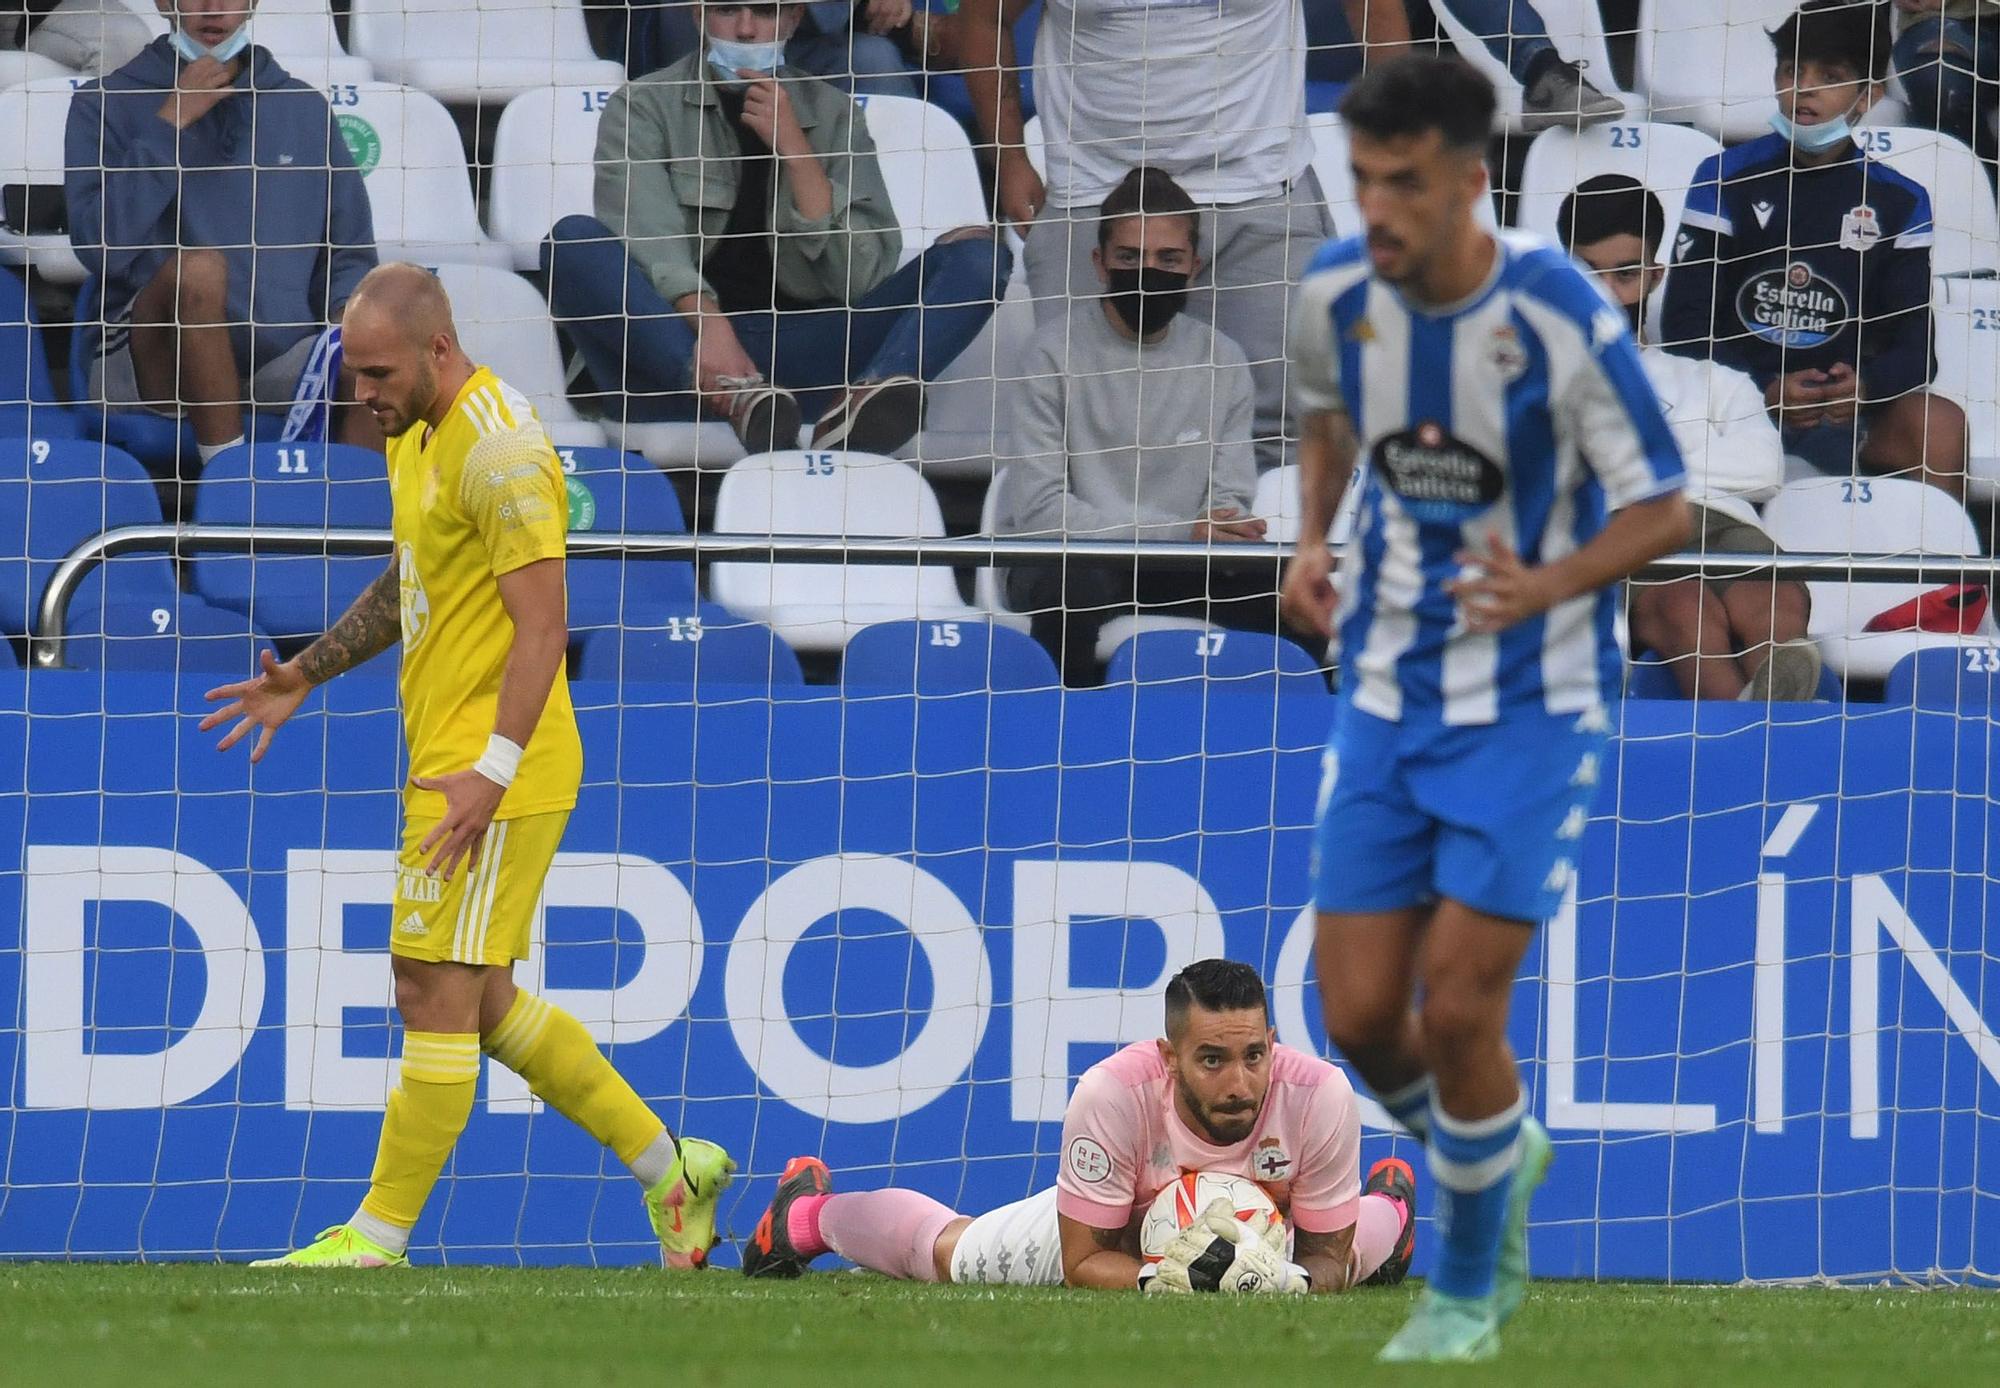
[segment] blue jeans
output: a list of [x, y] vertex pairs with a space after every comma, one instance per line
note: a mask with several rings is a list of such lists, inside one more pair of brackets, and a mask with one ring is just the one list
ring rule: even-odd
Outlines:
[[1914, 124], [1936, 129], [1966, 142], [1990, 160], [1999, 152], [1989, 121], [2000, 98], [2000, 20], [1931, 17], [1911, 25], [1897, 40], [1891, 61], [1908, 98], [1910, 120]]
[[[982, 330], [1005, 288], [1012, 260], [998, 237], [977, 236], [931, 247], [853, 304], [811, 309], [731, 313], [728, 317], [743, 349], [769, 381], [798, 393], [808, 417], [829, 407], [839, 390], [852, 383], [908, 374], [928, 382], [943, 372]], [[593, 217], [568, 216], [557, 223], [541, 251], [553, 316], [575, 342], [600, 389], [624, 394], [628, 418], [639, 420], [689, 419], [696, 415], [691, 373], [697, 339], [681, 314], [665, 301], [609, 229]]]
[[1536, 64], [1543, 54], [1556, 52], [1542, 18], [1530, 0], [1437, 0], [1457, 19], [1480, 38], [1494, 58], [1505, 65], [1513, 77], [1525, 87], [1529, 85]]
[[786, 62], [853, 94], [921, 97], [917, 77], [894, 42], [885, 36], [863, 33], [844, 27], [835, 33], [796, 34], [786, 47]]

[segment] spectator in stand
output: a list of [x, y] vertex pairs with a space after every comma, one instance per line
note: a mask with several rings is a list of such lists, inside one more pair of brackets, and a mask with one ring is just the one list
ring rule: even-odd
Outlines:
[[954, 229], [900, 270], [900, 230], [864, 123], [852, 98], [828, 83], [780, 66], [802, 4], [703, 4], [704, 49], [619, 89], [598, 127], [596, 217], [565, 217], [543, 252], [551, 303], [601, 388], [621, 392], [632, 418], [726, 417], [751, 452], [797, 447], [804, 392], [822, 403], [812, 446], [890, 453], [922, 427], [923, 388], [977, 336], [1005, 288], [1009, 259], [988, 225]]
[[1706, 159], [1693, 178], [1666, 288], [1663, 319], [1667, 350], [1718, 361], [1753, 376], [1783, 430], [1787, 451], [1834, 475], [1851, 476], [1857, 464], [1873, 473], [1912, 473], [1962, 497], [1967, 444], [1965, 415], [1958, 405], [1928, 391], [1933, 369], [1930, 327], [1932, 212], [1924, 187], [1862, 154], [1850, 129], [1881, 95], [1889, 49], [1887, 8], [1835, 0], [1810, 0], [1771, 34], [1777, 56], [1775, 132]]
[[[335, 399], [337, 334], [331, 332], [351, 291], [376, 261], [369, 198], [324, 95], [284, 71], [266, 50], [251, 44], [247, 25], [255, 0], [158, 0], [174, 27], [115, 73], [77, 89], [66, 122], [66, 196], [71, 242], [98, 283], [103, 324], [89, 343], [91, 397], [112, 409], [141, 408], [189, 418], [203, 462], [243, 439], [243, 409], [288, 410], [296, 400]], [[341, 382], [335, 432], [342, 441], [381, 447], [380, 433]]]
[[1994, 119], [2000, 104], [2000, 0], [1895, 0], [1899, 29], [1892, 56], [1893, 67], [1904, 88], [1911, 122], [1945, 132], [1972, 146], [1989, 162], [2000, 156], [2000, 139], [1996, 139]]
[[[1243, 354], [1225, 337], [1182, 316], [1190, 285], [1201, 272], [1200, 209], [1186, 191], [1161, 170], [1131, 170], [1103, 201], [1092, 262], [1100, 293], [1074, 303], [1066, 323], [1036, 335], [1009, 411], [1015, 429], [1001, 504], [1002, 533], [1043, 538], [1238, 541], [1262, 539], [1266, 523], [1250, 514], [1256, 478], [1251, 438], [1253, 385]], [[1277, 618], [1272, 576], [1076, 567], [1015, 569], [1008, 578], [1011, 606], [1030, 612], [1035, 636], [1053, 653], [1072, 686], [1094, 679], [1097, 632], [1109, 618], [1137, 610], [1184, 613], [1251, 629], [1274, 631]]]
[[[1604, 174], [1583, 182], [1559, 209], [1558, 226], [1565, 249], [1594, 273], [1604, 291], [1629, 317], [1645, 369], [1662, 403], [1686, 463], [1696, 528], [1692, 547], [1702, 553], [1776, 554], [1777, 547], [1759, 523], [1756, 505], [1774, 495], [1784, 479], [1782, 439], [1765, 413], [1762, 393], [1747, 375], [1711, 361], [1669, 354], [1646, 342], [1647, 304], [1666, 273], [1658, 261], [1665, 216], [1658, 198], [1633, 178]], [[1822, 660], [1806, 634], [1811, 602], [1805, 586], [1795, 581], [1691, 579], [1632, 585], [1630, 613], [1633, 653], [1648, 651], [1665, 660], [1685, 696], [1692, 698], [1803, 701], [1816, 697]]]
[[1560, 126], [1574, 129], [1614, 119], [1624, 114], [1624, 103], [1591, 84], [1579, 64], [1563, 60], [1548, 34], [1545, 21], [1530, 0], [1431, 0], [1478, 36], [1491, 55], [1506, 67], [1523, 89], [1522, 129], [1530, 133]]
[[[1331, 228], [1315, 172], [1304, 102], [1305, 30], [1300, 0], [1245, 0], [1229, 5], [1131, 4], [1118, 0], [1047, 0], [1036, 41], [1034, 79], [1048, 181], [1036, 175], [1022, 146], [1020, 94], [1010, 31], [1026, 0], [961, 0], [959, 41], [980, 140], [995, 147], [998, 210], [1025, 233], [1024, 265], [1040, 328], [1049, 332], [1069, 314], [1071, 300], [1096, 294], [1093, 259], [1102, 202], [1130, 168], [1142, 163], [1174, 177], [1199, 205], [1207, 264], [1189, 292], [1188, 308], [1247, 353], [1256, 386], [1254, 427], [1260, 466], [1283, 462], [1289, 410], [1286, 390], [1288, 294]], [[1356, 12], [1383, 0], [1355, 0]]]

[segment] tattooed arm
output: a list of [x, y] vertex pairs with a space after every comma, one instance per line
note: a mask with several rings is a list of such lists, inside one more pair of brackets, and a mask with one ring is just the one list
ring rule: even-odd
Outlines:
[[225, 705], [208, 714], [199, 726], [204, 733], [233, 719], [241, 720], [221, 740], [217, 749], [226, 751], [256, 727], [260, 732], [250, 754], [253, 763], [262, 759], [277, 729], [297, 710], [313, 687], [387, 650], [400, 636], [400, 579], [393, 559], [387, 569], [360, 595], [335, 625], [292, 661], [280, 663], [269, 649], [261, 653], [261, 673], [250, 679], [208, 690], [206, 700]]
[[1065, 1285], [1076, 1287], [1119, 1290], [1136, 1288], [1141, 1262], [1132, 1250], [1137, 1244], [1127, 1227], [1101, 1228], [1058, 1214]]

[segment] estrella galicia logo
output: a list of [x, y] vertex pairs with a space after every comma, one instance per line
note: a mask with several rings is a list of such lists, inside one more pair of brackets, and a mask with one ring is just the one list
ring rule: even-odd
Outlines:
[[1809, 348], [1821, 345], [1839, 333], [1850, 317], [1849, 307], [1840, 288], [1816, 272], [1808, 262], [1801, 260], [1753, 274], [1738, 291], [1737, 310], [1744, 327], [1759, 338], [1782, 347]]
[[1425, 421], [1414, 428], [1380, 438], [1373, 449], [1372, 460], [1386, 486], [1402, 500], [1405, 510], [1418, 521], [1458, 525], [1492, 505], [1504, 492], [1504, 475], [1496, 462], [1433, 422]]

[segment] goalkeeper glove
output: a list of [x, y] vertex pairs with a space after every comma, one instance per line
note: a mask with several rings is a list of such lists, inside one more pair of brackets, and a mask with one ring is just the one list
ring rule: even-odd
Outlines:
[[1149, 1292], [1206, 1292], [1303, 1294], [1311, 1290], [1310, 1274], [1284, 1257], [1284, 1226], [1276, 1220], [1260, 1235], [1235, 1218], [1227, 1199], [1218, 1199], [1168, 1245], [1158, 1263], [1140, 1272], [1139, 1285]]

